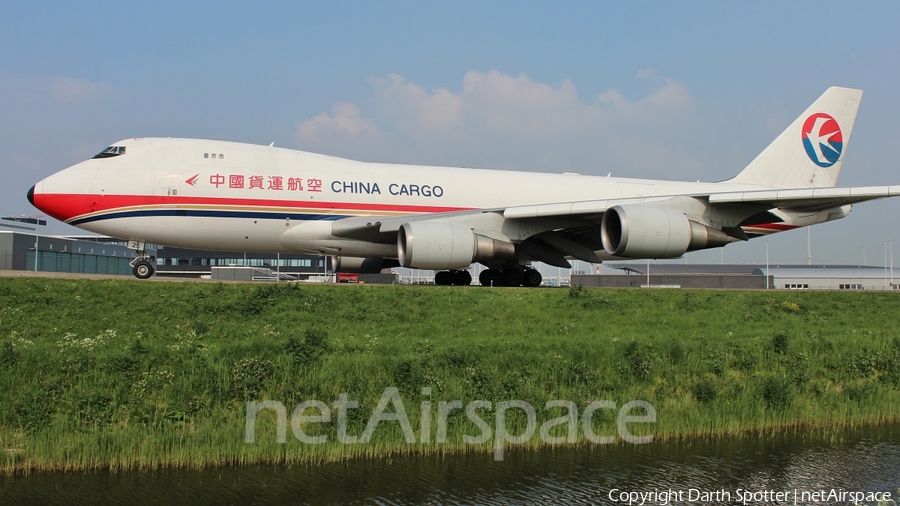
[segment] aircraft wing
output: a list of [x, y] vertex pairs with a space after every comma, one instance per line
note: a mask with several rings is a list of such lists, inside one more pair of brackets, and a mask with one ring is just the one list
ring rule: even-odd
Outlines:
[[503, 210], [503, 216], [510, 219], [574, 216], [590, 214], [601, 214], [614, 205], [619, 205], [661, 201], [671, 198], [684, 196], [707, 200], [711, 204], [742, 204], [770, 208], [776, 208], [805, 211], [819, 210], [888, 197], [900, 196], [900, 185], [888, 186], [775, 189], [660, 196], [624, 199], [613, 199], [510, 207]]
[[436, 221], [464, 219], [491, 213], [509, 220], [521, 220], [547, 218], [570, 220], [584, 224], [599, 224], [602, 214], [612, 206], [621, 205], [660, 202], [677, 197], [693, 197], [717, 205], [741, 205], [772, 209], [777, 208], [800, 211], [815, 211], [887, 197], [900, 196], [900, 185], [889, 186], [806, 188], [754, 190], [746, 191], [669, 195], [541, 204], [535, 205], [480, 209], [396, 217], [357, 217], [344, 219], [333, 222], [333, 235], [362, 240], [389, 241], [394, 239], [394, 235], [404, 223], [415, 221]]
[[[613, 206], [643, 204], [666, 207], [666, 201], [680, 199], [691, 198], [719, 207], [741, 206], [748, 217], [774, 209], [797, 212], [815, 212], [865, 201], [900, 195], [900, 185], [866, 187], [772, 189], [654, 196], [555, 203], [404, 216], [380, 217], [373, 216], [348, 218], [332, 222], [332, 233], [336, 236], [387, 244], [397, 241], [397, 232], [404, 223], [420, 221], [448, 221], [486, 232], [515, 230], [519, 236], [517, 249], [532, 258], [554, 266], [569, 267], [566, 256], [594, 263], [602, 262], [595, 252], [603, 249], [598, 233], [603, 214]], [[748, 239], [739, 227], [728, 227], [727, 234], [740, 240]]]

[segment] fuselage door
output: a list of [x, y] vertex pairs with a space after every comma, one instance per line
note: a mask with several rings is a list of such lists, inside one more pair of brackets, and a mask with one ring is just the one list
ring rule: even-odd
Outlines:
[[181, 189], [182, 177], [175, 175], [171, 176], [167, 175], [159, 177], [159, 194], [169, 196], [176, 196], [181, 194]]

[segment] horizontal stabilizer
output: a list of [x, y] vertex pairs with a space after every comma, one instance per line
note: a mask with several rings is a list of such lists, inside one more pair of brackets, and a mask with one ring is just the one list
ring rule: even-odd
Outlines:
[[717, 193], [709, 196], [710, 203], [717, 204], [735, 204], [739, 203], [764, 205], [771, 208], [789, 208], [802, 206], [819, 205], [839, 206], [895, 196], [900, 196], [900, 185], [886, 186], [827, 188], [799, 188], [791, 189]]

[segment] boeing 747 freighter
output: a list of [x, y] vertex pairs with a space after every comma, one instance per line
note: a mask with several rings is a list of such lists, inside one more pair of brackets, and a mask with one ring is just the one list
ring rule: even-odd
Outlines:
[[596, 263], [611, 259], [677, 258], [693, 250], [721, 247], [732, 242], [843, 218], [851, 211], [851, 204], [900, 194], [900, 186], [835, 187], [863, 91], [834, 87], [826, 91], [737, 176], [723, 182], [690, 182], [371, 163], [273, 147], [211, 140], [156, 138], [136, 138], [119, 141], [93, 157], [41, 180], [28, 193], [28, 200], [46, 214], [82, 229], [127, 240], [136, 253], [132, 263], [136, 277], [149, 278], [155, 270], [143, 246], [147, 243], [203, 249], [270, 252], [305, 252], [336, 256], [335, 269], [345, 272], [376, 272], [392, 266], [437, 270], [436, 284], [469, 285], [472, 280], [467, 268], [476, 261], [486, 266], [479, 279], [482, 285], [537, 286], [542, 280], [532, 261], [568, 268], [570, 258]]

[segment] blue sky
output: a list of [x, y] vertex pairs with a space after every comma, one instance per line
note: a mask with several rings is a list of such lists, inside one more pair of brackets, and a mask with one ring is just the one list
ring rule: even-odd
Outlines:
[[[885, 2], [684, 2], [560, 3], [514, 2], [206, 3], [4, 2], [0, 12], [0, 214], [34, 214], [23, 194], [38, 179], [86, 158], [121, 138], [158, 136], [214, 138], [291, 147], [368, 160], [694, 180], [720, 180], [735, 174], [830, 85], [859, 87], [866, 90], [841, 173], [840, 186], [900, 183], [896, 152], [900, 130], [900, 29], [900, 4]], [[813, 228], [814, 262], [861, 263], [864, 246], [870, 264], [882, 261], [882, 242], [899, 238], [900, 199], [857, 205], [847, 219]], [[772, 262], [786, 263], [806, 261], [806, 233], [793, 231], [771, 239]], [[765, 240], [726, 247], [725, 262], [765, 262]], [[689, 254], [690, 262], [719, 261], [719, 252]]]

